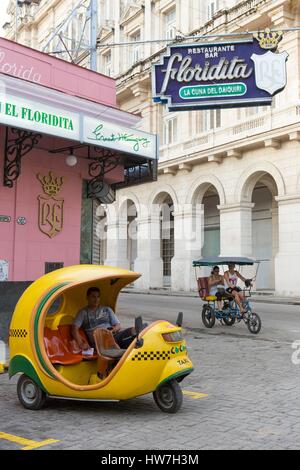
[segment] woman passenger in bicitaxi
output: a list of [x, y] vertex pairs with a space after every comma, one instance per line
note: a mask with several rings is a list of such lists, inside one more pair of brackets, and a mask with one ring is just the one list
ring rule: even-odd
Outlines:
[[240, 310], [242, 316], [246, 312], [243, 306], [243, 302], [245, 299], [244, 294], [241, 288], [237, 286], [238, 280], [239, 279], [241, 279], [244, 283], [246, 280], [239, 272], [235, 270], [235, 265], [234, 263], [230, 263], [229, 265], [228, 263], [228, 271], [224, 272], [224, 276], [227, 286], [226, 292], [232, 296], [235, 300]]
[[217, 299], [217, 304], [218, 310], [222, 310], [222, 297], [224, 296], [225, 292], [225, 285], [224, 278], [221, 274], [220, 276], [220, 271], [218, 266], [214, 266], [214, 267], [208, 280], [209, 292], [210, 296], [215, 296]]

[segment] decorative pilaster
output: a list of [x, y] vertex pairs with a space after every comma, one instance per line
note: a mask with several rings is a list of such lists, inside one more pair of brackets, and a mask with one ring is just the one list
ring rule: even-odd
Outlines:
[[163, 262], [161, 256], [160, 223], [160, 219], [159, 215], [153, 215], [150, 217], [141, 217], [136, 220], [137, 224], [137, 256], [134, 267], [135, 271], [142, 273], [142, 277], [136, 281], [135, 286], [142, 289], [157, 288], [163, 287]]

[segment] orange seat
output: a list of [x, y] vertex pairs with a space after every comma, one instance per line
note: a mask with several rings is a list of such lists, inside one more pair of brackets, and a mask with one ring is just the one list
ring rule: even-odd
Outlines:
[[60, 332], [57, 330], [52, 330], [46, 327], [44, 330], [44, 341], [46, 352], [51, 362], [54, 364], [70, 365], [79, 363], [83, 360], [82, 354], [75, 354], [69, 351], [66, 346], [60, 335]]
[[93, 335], [98, 355], [98, 376], [104, 378], [109, 375], [110, 372], [119, 359], [121, 358], [126, 351], [125, 349], [121, 349], [115, 340], [111, 332], [105, 329], [97, 328], [93, 333]]
[[197, 278], [199, 297], [200, 295], [201, 299], [206, 300], [206, 297], [209, 297], [209, 289], [208, 282], [209, 278], [207, 277]]
[[[76, 355], [80, 354], [83, 358], [85, 360], [92, 360], [97, 359], [98, 355], [96, 353], [91, 356], [82, 356], [82, 351], [81, 349], [74, 338], [73, 338], [71, 330], [72, 329], [72, 325], [60, 325], [58, 328], [59, 335], [70, 354], [74, 354]], [[89, 343], [86, 335], [83, 329], [79, 328], [79, 333], [83, 340], [84, 340], [88, 343]]]

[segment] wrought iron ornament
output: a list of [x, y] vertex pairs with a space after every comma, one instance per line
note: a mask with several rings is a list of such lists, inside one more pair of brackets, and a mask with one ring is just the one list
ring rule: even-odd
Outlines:
[[4, 176], [4, 186], [11, 188], [14, 186], [14, 183], [18, 178], [21, 173], [21, 159], [34, 148], [35, 145], [37, 145], [42, 137], [43, 135], [32, 132], [24, 130], [13, 128], [10, 129], [12, 139], [9, 135], [9, 128], [6, 126], [5, 149]]
[[[106, 174], [112, 171], [120, 165], [123, 161], [121, 156], [109, 150], [94, 147], [95, 154], [101, 154], [101, 157], [89, 164], [89, 174], [92, 178], [88, 183], [87, 187], [88, 195], [87, 193], [88, 198], [94, 199], [98, 199], [105, 204], [105, 196], [108, 196], [112, 203], [111, 199], [115, 200], [115, 192], [107, 184], [104, 180]], [[104, 194], [109, 192], [109, 196]]]
[[120, 183], [115, 184], [114, 186], [117, 190], [122, 188], [140, 184], [147, 182], [152, 182], [157, 180], [157, 176], [158, 164], [157, 160], [149, 160], [145, 163], [142, 163], [138, 165], [134, 165], [125, 169], [124, 176], [124, 181]]

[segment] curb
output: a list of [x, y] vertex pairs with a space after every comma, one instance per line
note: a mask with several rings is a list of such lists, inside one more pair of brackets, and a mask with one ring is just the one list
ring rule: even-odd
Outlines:
[[[147, 290], [143, 291], [142, 290], [126, 289], [121, 290], [122, 293], [131, 294], [165, 296], [177, 297], [200, 298], [196, 292], [174, 292], [167, 290], [161, 290], [163, 291], [157, 290], [151, 291]], [[259, 294], [257, 295], [253, 294], [251, 298], [253, 302], [258, 303], [266, 303], [284, 305], [293, 305], [295, 306], [300, 305], [300, 299], [298, 298], [292, 299], [294, 298], [286, 298], [274, 297], [272, 294], [268, 295]]]

